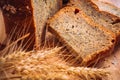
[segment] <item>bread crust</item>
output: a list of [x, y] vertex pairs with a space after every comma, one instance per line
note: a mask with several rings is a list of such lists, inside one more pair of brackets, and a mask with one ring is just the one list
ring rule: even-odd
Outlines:
[[46, 23], [47, 19], [53, 16], [62, 6], [62, 0], [42, 0], [44, 1], [38, 0], [30, 0], [32, 9], [33, 17], [34, 25], [36, 29], [35, 31], [36, 37], [36, 41], [35, 44], [36, 42], [35, 46], [37, 50], [38, 48], [39, 50], [40, 46], [42, 46], [45, 40], [46, 30], [45, 32], [46, 28]]
[[[113, 15], [113, 14], [106, 11], [101, 11], [98, 7], [94, 2], [91, 1], [93, 0], [70, 0], [70, 4], [69, 2], [68, 6], [76, 6], [80, 8], [82, 8], [80, 9], [84, 12], [85, 12], [86, 15], [87, 13], [87, 16], [93, 20], [95, 24], [96, 23], [97, 23], [104, 26], [104, 27], [112, 32], [114, 32], [112, 33], [116, 35], [116, 44], [117, 46], [120, 42], [120, 18], [117, 16]], [[91, 7], [86, 7], [90, 9], [85, 9], [87, 10], [86, 13], [84, 9], [83, 11], [82, 7], [84, 7], [80, 5], [83, 4], [85, 5], [83, 6], [89, 6]], [[93, 18], [92, 12], [95, 16], [96, 15], [100, 15], [96, 18], [95, 17], [95, 21]], [[100, 19], [98, 18], [102, 19], [103, 20], [98, 20]], [[93, 9], [95, 11], [92, 11]], [[91, 11], [91, 13], [88, 13], [90, 12]], [[87, 12], [88, 11], [90, 11], [89, 12]], [[113, 31], [112, 29], [113, 27]], [[101, 15], [103, 16], [100, 16]], [[100, 22], [101, 21], [102, 21], [102, 22]], [[103, 22], [105, 22], [103, 23], [102, 23]]]
[[[65, 40], [67, 39], [64, 39], [60, 33], [53, 29], [55, 28], [51, 25], [51, 23], [55, 24], [53, 22], [57, 20], [60, 15], [64, 14], [64, 11], [68, 9], [72, 9], [70, 10], [75, 9], [80, 9], [77, 7], [72, 7], [74, 6], [70, 7], [66, 7], [62, 9], [57, 13], [56, 12], [56, 16], [55, 14], [51, 19], [50, 18], [47, 24], [48, 30], [55, 35], [57, 35], [55, 36], [61, 40], [59, 41], [62, 41], [73, 54], [73, 56], [75, 56], [77, 60], [78, 57], [81, 61], [80, 67], [81, 66], [89, 66], [93, 63], [95, 63], [95, 62], [98, 58], [99, 54], [100, 55], [100, 59], [106, 56], [107, 55], [108, 55], [113, 51], [116, 40], [116, 36], [110, 31], [106, 29], [105, 29], [97, 24], [95, 23], [93, 23], [93, 21], [87, 17], [84, 13], [80, 11], [81, 12], [81, 16], [87, 21], [90, 26], [91, 24], [93, 28], [93, 26], [97, 26], [97, 28], [98, 28], [107, 34], [112, 37], [113, 42], [110, 43], [110, 46], [106, 47], [106, 48], [101, 50], [101, 49], [95, 52], [91, 53], [87, 55], [85, 56], [87, 57], [81, 57], [81, 55], [79, 55], [79, 52], [73, 49], [72, 45], [68, 44], [69, 43]], [[64, 34], [67, 35], [67, 34], [68, 33]]]
[[[32, 14], [30, 8], [30, 4], [29, 0], [21, 0], [23, 1], [19, 0], [0, 0], [0, 7], [3, 13], [5, 25], [7, 37], [8, 39], [10, 39], [5, 41], [7, 42], [11, 40], [11, 42], [13, 42], [25, 35], [29, 33], [30, 33], [30, 35], [24, 39], [19, 42], [18, 41], [18, 46], [20, 46], [26, 50], [32, 50], [34, 46], [35, 38], [35, 27], [33, 26], [32, 19]], [[9, 43], [4, 43], [7, 44]]]

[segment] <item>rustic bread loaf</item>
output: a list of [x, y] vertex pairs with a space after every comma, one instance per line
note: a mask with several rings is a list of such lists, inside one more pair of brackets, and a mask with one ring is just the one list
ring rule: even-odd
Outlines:
[[33, 49], [34, 45], [33, 47], [35, 40], [35, 29], [33, 23], [32, 17], [32, 13], [30, 9], [30, 1], [28, 0], [0, 0], [0, 7], [3, 13], [5, 25], [6, 31], [5, 31], [7, 35], [7, 39], [5, 44], [9, 44], [6, 46], [8, 47], [11, 43], [12, 40], [13, 42], [25, 35], [29, 33], [30, 33], [30, 35], [24, 39], [22, 39], [22, 40], [18, 42], [18, 46], [19, 46], [25, 49], [25, 50], [29, 50]]
[[39, 47], [38, 41], [40, 43], [41, 38], [40, 36], [45, 32], [42, 32], [46, 23], [46, 20], [50, 17], [57, 11], [59, 10], [62, 5], [62, 1], [60, 0], [21, 0], [23, 1], [19, 0], [0, 0], [0, 7], [2, 10], [4, 17], [5, 24], [6, 28], [7, 38], [8, 36], [10, 40], [14, 42], [15, 41], [21, 37], [27, 34], [28, 33], [30, 33], [29, 37], [28, 37], [23, 40], [18, 42], [19, 46], [21, 46], [21, 44], [24, 49], [30, 50], [34, 48], [34, 44], [36, 43]]
[[75, 54], [72, 55], [76, 57], [76, 60], [79, 59], [82, 61], [81, 65], [83, 65], [87, 66], [95, 62], [97, 60], [95, 59], [101, 58], [111, 52], [114, 46], [115, 40], [115, 36], [110, 32], [106, 30], [105, 30], [101, 27], [96, 24], [95, 24], [88, 18], [86, 16], [78, 7], [65, 7], [62, 9], [51, 18], [49, 19], [47, 24], [48, 30], [59, 38], [61, 42], [65, 43], [65, 44], [69, 50], [70, 51]]
[[99, 10], [108, 12], [119, 17], [120, 17], [120, 8], [117, 7], [107, 2], [105, 2], [97, 0], [92, 0], [92, 2], [93, 2], [98, 6]]
[[44, 34], [45, 36], [45, 30], [46, 20], [57, 12], [62, 6], [62, 0], [31, 0], [31, 4], [33, 9], [33, 17], [34, 23], [36, 30], [36, 35], [37, 39], [36, 42], [39, 47], [42, 42], [42, 41], [46, 40], [43, 38], [45, 38]]
[[72, 5], [77, 6], [81, 9], [81, 10], [85, 12], [85, 14], [89, 16], [94, 22], [95, 23], [96, 23], [103, 26], [107, 29], [108, 29], [113, 32], [114, 32], [115, 36], [116, 34], [117, 39], [117, 43], [120, 43], [120, 18], [116, 16], [114, 16], [114, 15], [109, 13], [105, 11], [100, 11], [96, 5], [90, 0], [70, 0], [70, 4], [67, 5], [72, 6], [70, 5], [74, 6]]

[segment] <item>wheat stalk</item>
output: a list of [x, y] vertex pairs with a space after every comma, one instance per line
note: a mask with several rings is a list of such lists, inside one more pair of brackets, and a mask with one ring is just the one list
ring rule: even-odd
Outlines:
[[108, 72], [106, 70], [100, 69], [91, 68], [79, 67], [75, 67], [67, 65], [69, 63], [67, 63], [62, 59], [59, 56], [60, 52], [61, 54], [61, 47], [56, 47], [54, 48], [50, 48], [37, 51], [32, 51], [28, 52], [20, 51], [18, 53], [18, 51], [11, 54], [6, 55], [5, 57], [1, 57], [0, 60], [0, 76], [1, 74], [0, 80], [7, 80], [11, 79], [23, 80], [97, 80], [101, 79], [106, 76], [108, 76]]

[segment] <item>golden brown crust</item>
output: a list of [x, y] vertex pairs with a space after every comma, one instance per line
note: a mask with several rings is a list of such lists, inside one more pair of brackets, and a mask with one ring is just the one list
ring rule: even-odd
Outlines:
[[[96, 65], [98, 61], [99, 61], [107, 56], [108, 56], [112, 53], [114, 49], [114, 44], [113, 46], [109, 46], [111, 47], [105, 49], [92, 54], [93, 55], [89, 55], [86, 57], [85, 58], [80, 65], [83, 66], [90, 66], [94, 64], [95, 64], [94, 67]], [[106, 55], [106, 53], [107, 53], [107, 54]]]
[[[103, 50], [104, 49], [94, 52], [96, 53], [91, 53], [91, 54], [86, 56], [85, 58], [81, 57], [78, 58], [81, 58], [81, 63], [82, 61], [81, 65], [84, 66], [82, 65], [89, 66], [90, 65], [97, 60], [99, 55], [100, 55], [100, 58], [111, 53], [113, 51], [115, 42], [116, 42], [116, 38], [114, 34], [110, 31], [106, 29], [105, 29], [97, 24], [92, 22], [93, 21], [88, 18], [90, 17], [87, 17], [81, 10], [81, 15], [90, 25], [94, 25], [91, 27], [96, 26], [101, 30], [105, 32], [105, 34], [110, 34], [108, 35], [112, 37], [110, 43], [111, 41], [111, 45], [108, 47], [107, 47]], [[66, 40], [63, 38], [61, 36], [58, 32], [54, 30], [55, 29], [51, 27], [53, 26], [49, 25], [55, 21], [53, 20], [56, 20], [60, 15], [64, 14], [64, 10], [66, 10], [68, 8], [68, 9], [72, 9], [77, 8], [78, 10], [78, 7], [66, 7], [65, 8], [61, 10], [48, 21], [48, 23], [47, 27], [48, 27], [50, 32], [53, 33], [55, 34], [53, 35], [56, 35], [60, 40], [61, 41], [65, 44], [70, 51], [72, 50], [72, 51], [74, 55], [75, 57], [76, 55], [76, 59], [79, 55], [80, 57], [79, 53], [76, 53], [78, 52], [73, 49], [71, 48], [73, 47], [69, 47], [72, 45], [67, 44]]]
[[[71, 0], [70, 0], [71, 2], [67, 5], [70, 6], [76, 6], [80, 8], [81, 8], [81, 10], [84, 12], [86, 10], [82, 10], [83, 5], [82, 8], [81, 5], [82, 4], [86, 4], [83, 6], [91, 6], [87, 8], [91, 8], [89, 9], [94, 10], [93, 12], [92, 10], [90, 14], [89, 12], [87, 13], [88, 12], [84, 13], [87, 14], [89, 18], [93, 19], [92, 18], [94, 17], [90, 15], [93, 15], [91, 13], [96, 13], [94, 15], [98, 14], [99, 15], [103, 15], [104, 16], [103, 19], [104, 17], [103, 21], [107, 21], [104, 23], [108, 25], [106, 26], [110, 26], [106, 28], [105, 26], [104, 30], [105, 28], [110, 30], [111, 31], [115, 34], [117, 38], [115, 39], [117, 39], [116, 42], [117, 40], [116, 44], [120, 43], [120, 37], [119, 39], [120, 35], [120, 29], [119, 28], [117, 29], [118, 31], [113, 30], [115, 31], [113, 31], [109, 28], [112, 27], [114, 28], [120, 25], [120, 18], [117, 16], [113, 15], [113, 14], [106, 11], [103, 11], [99, 10], [98, 6], [93, 2], [91, 1], [93, 0], [79, 0], [81, 1], [77, 0], [79, 1]], [[99, 19], [98, 21], [94, 21], [94, 23], [98, 23], [99, 25]], [[101, 18], [102, 19], [101, 17], [97, 17], [97, 18]], [[96, 17], [95, 19], [97, 20]], [[100, 24], [101, 26], [101, 23]]]
[[[95, 53], [91, 53], [93, 54], [86, 56], [88, 57], [84, 57], [86, 58], [82, 60], [84, 61], [80, 64], [83, 66], [87, 66], [85, 65], [89, 66], [96, 62], [96, 61], [101, 59], [109, 55], [110, 55], [110, 53], [114, 50], [114, 46], [116, 42], [116, 37], [114, 33], [102, 26], [100, 26], [100, 25], [93, 22], [91, 18], [90, 20], [90, 17], [89, 17], [84, 14], [84, 15], [86, 18], [85, 19], [90, 23], [88, 24], [95, 25], [101, 30], [105, 31], [106, 33], [111, 35], [113, 39], [113, 45], [108, 48], [104, 49], [105, 50], [100, 50]], [[107, 53], [109, 54], [106, 54]]]
[[[110, 55], [110, 53], [114, 50], [114, 46], [116, 43], [116, 35], [114, 33], [102, 26], [100, 26], [100, 25], [93, 22], [91, 18], [90, 20], [90, 17], [89, 17], [83, 13], [84, 16], [83, 16], [86, 21], [91, 25], [95, 25], [96, 26], [101, 30], [105, 32], [106, 32], [106, 33], [111, 35], [113, 39], [112, 40], [114, 41], [110, 41], [114, 44], [110, 46], [110, 47], [103, 50], [100, 50], [95, 53], [93, 53], [90, 55], [89, 55], [83, 59], [82, 63], [80, 64], [83, 66], [87, 66], [85, 65], [89, 66], [94, 63], [98, 60], [103, 58], [109, 55]], [[106, 53], [107, 53], [107, 54], [106, 55]]]
[[45, 40], [45, 36], [46, 32], [45, 34], [46, 30], [45, 32], [46, 26], [45, 28], [47, 19], [54, 15], [62, 6], [62, 0], [42, 0], [44, 1], [39, 0], [35, 1], [36, 0], [30, 0], [32, 8], [33, 17], [34, 23], [35, 28], [36, 26], [36, 33], [35, 31], [36, 35], [36, 42], [35, 46], [39, 49], [42, 44], [42, 42], [43, 44]]
[[[86, 2], [88, 4], [94, 9], [98, 12], [109, 17], [114, 21], [115, 20], [120, 19], [119, 17], [105, 11], [100, 11], [98, 7], [95, 3], [90, 0], [84, 0], [84, 2]], [[78, 0], [78, 3], [74, 2], [74, 0], [70, 0], [72, 1], [66, 6], [77, 6], [75, 5], [80, 3], [79, 2]], [[81, 2], [83, 0], [80, 1]]]
[[[118, 16], [114, 15], [113, 14], [106, 11], [103, 11], [99, 10], [99, 9], [95, 3], [94, 3], [90, 0], [89, 0], [91, 3], [91, 5], [95, 5], [97, 7], [93, 7], [103, 15], [105, 15], [111, 18], [113, 22], [118, 22], [116, 21], [120, 22], [120, 18]], [[117, 35], [116, 36], [116, 44], [117, 46], [120, 42], [120, 32], [115, 31], [117, 32], [113, 34]], [[120, 23], [118, 23], [119, 24], [120, 26]], [[118, 26], [117, 24], [116, 27]], [[115, 26], [114, 24], [113, 26]], [[111, 6], [112, 6], [112, 5], [111, 4]]]

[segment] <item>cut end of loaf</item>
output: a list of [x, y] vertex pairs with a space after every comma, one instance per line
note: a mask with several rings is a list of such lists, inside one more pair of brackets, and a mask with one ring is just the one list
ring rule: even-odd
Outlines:
[[47, 26], [49, 31], [54, 34], [54, 35], [60, 39], [60, 41], [64, 43], [71, 52], [75, 55], [76, 55], [76, 62], [78, 58], [79, 59], [83, 59], [83, 61], [90, 62], [88, 61], [93, 61], [97, 59], [98, 59], [98, 57], [96, 56], [100, 55], [99, 58], [101, 58], [102, 58], [102, 56], [108, 55], [110, 51], [111, 52], [113, 50], [115, 42], [115, 38], [111, 33], [106, 31], [98, 25], [94, 24], [93, 24], [92, 20], [87, 17], [86, 16], [80, 9], [81, 8], [70, 6], [72, 7], [65, 7], [62, 9], [55, 15], [50, 19], [49, 18], [48, 24]]
[[62, 6], [62, 0], [31, 0], [29, 1], [31, 6], [32, 11], [32, 15], [34, 24], [36, 31], [35, 30], [36, 36], [36, 45], [35, 46], [39, 48], [41, 44], [42, 44], [45, 39], [45, 34], [44, 33], [47, 19], [48, 19], [54, 15]]
[[[109, 6], [109, 4], [104, 4], [105, 3], [98, 0], [81, 0], [79, 1], [79, 0], [71, 0], [71, 2], [68, 4], [69, 6], [76, 6], [78, 7], [89, 17], [93, 20], [93, 22], [103, 26], [103, 27], [106, 28], [107, 30], [110, 30], [111, 32], [113, 32], [114, 35], [116, 35], [117, 37], [120, 37], [120, 26], [119, 25], [120, 25], [120, 22], [119, 22], [120, 20], [119, 20], [120, 18], [119, 18], [119, 11], [116, 10], [120, 10], [119, 9], [113, 6], [113, 7], [111, 5]], [[99, 6], [98, 6], [95, 4], [95, 1], [98, 4], [100, 2], [100, 3], [103, 3], [104, 5], [101, 4], [99, 4]], [[99, 9], [99, 6], [102, 7], [103, 10], [101, 10]], [[119, 38], [116, 38], [117, 41], [120, 41], [120, 39]], [[108, 8], [108, 7], [112, 7], [112, 8]], [[117, 45], [119, 42], [116, 43]], [[104, 5], [106, 5], [105, 7]], [[114, 12], [116, 13], [114, 14]], [[115, 8], [113, 9], [113, 8]], [[105, 9], [107, 9], [105, 10]], [[118, 15], [116, 16], [116, 15]]]

